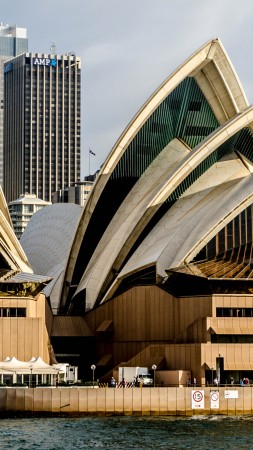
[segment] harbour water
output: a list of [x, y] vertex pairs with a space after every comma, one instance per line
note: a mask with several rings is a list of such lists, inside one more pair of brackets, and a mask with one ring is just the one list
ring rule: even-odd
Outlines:
[[173, 449], [232, 450], [253, 449], [253, 416], [234, 417], [216, 416], [195, 416], [187, 418], [171, 417], [123, 417], [90, 417], [76, 418], [62, 417], [40, 418], [0, 418], [0, 449], [23, 450], [39, 449], [46, 450], [100, 449]]

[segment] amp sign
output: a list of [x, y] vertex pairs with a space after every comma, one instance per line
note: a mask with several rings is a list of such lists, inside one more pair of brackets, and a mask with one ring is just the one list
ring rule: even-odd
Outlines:
[[55, 67], [57, 65], [57, 61], [56, 59], [42, 58], [35, 57], [34, 59], [33, 57], [33, 65], [44, 66], [51, 66]]

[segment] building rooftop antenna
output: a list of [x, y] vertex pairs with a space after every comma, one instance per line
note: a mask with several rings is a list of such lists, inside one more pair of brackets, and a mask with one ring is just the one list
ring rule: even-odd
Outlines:
[[51, 42], [50, 51], [52, 54], [56, 54], [56, 43], [55, 42]]

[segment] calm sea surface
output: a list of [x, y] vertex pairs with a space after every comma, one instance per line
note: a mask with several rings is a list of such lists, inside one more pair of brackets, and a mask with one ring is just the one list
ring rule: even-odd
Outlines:
[[253, 416], [241, 417], [223, 417], [215, 416], [205, 417], [195, 416], [191, 418], [161, 417], [111, 417], [99, 418], [95, 417], [83, 418], [6, 418], [0, 419], [0, 449], [17, 450], [43, 449], [58, 450], [87, 449], [85, 448], [114, 449], [203, 449], [207, 450], [234, 449], [253, 449]]

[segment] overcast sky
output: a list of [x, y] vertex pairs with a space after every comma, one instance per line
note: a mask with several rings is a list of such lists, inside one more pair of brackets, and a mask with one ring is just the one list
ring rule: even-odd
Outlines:
[[240, 78], [249, 102], [253, 103], [253, 3], [249, 0], [83, 0], [0, 0], [0, 22], [27, 28], [30, 52], [49, 53], [53, 41], [56, 45], [56, 52], [61, 55], [72, 51], [82, 58], [82, 168], [81, 179], [89, 173], [89, 147], [97, 155], [90, 157], [90, 170], [93, 174], [104, 161], [116, 141], [132, 118], [155, 89], [189, 56], [210, 39], [218, 37], [220, 38]]

